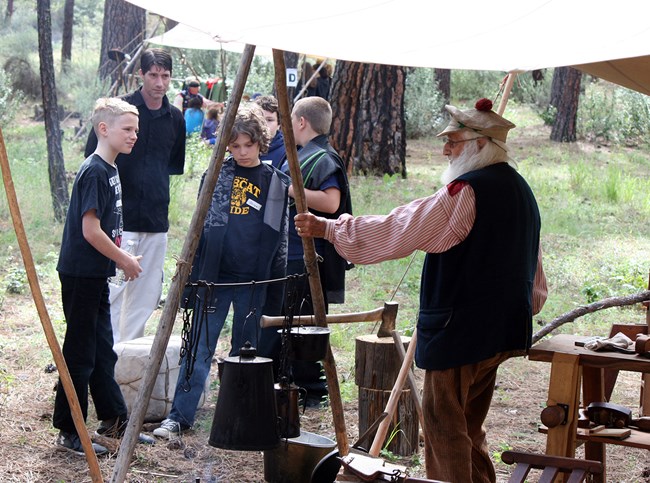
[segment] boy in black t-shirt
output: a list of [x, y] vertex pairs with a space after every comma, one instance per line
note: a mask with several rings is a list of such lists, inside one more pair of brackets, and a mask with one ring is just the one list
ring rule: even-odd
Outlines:
[[[62, 301], [66, 324], [66, 331], [62, 350], [85, 421], [88, 410], [88, 392], [90, 388], [98, 419], [102, 421], [98, 433], [119, 438], [124, 431], [108, 431], [123, 427], [127, 414], [127, 408], [118, 384], [114, 378], [114, 367], [118, 357], [113, 350], [113, 340], [110, 312], [108, 278], [114, 275], [116, 266], [124, 271], [125, 280], [137, 278], [141, 270], [138, 259], [120, 248], [122, 225], [121, 183], [115, 162], [118, 153], [129, 153], [136, 141], [138, 129], [138, 109], [130, 104], [117, 98], [104, 98], [97, 101], [92, 118], [93, 126], [98, 138], [96, 151], [82, 163], [75, 179], [65, 225], [57, 269], [61, 283]], [[83, 455], [83, 450], [63, 387], [59, 380], [55, 401], [52, 425], [60, 431], [57, 441], [57, 448]], [[97, 454], [104, 454], [109, 450], [93, 442], [93, 448]]]

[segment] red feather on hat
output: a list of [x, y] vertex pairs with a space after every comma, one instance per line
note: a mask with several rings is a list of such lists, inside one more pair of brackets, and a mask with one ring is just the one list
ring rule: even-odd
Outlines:
[[492, 101], [486, 98], [482, 98], [477, 101], [475, 105], [475, 109], [479, 111], [488, 111], [492, 110], [493, 105]]

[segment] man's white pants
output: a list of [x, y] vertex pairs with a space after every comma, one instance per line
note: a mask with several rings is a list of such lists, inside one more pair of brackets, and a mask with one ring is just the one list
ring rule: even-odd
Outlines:
[[145, 324], [159, 303], [162, 292], [163, 273], [167, 242], [167, 233], [156, 233], [130, 232], [124, 231], [122, 235], [122, 247], [130, 240], [134, 241], [135, 256], [143, 256], [139, 261], [142, 271], [137, 279], [124, 283], [120, 286], [109, 284], [110, 288], [111, 319], [113, 330], [114, 344], [123, 341], [128, 341], [144, 336]]

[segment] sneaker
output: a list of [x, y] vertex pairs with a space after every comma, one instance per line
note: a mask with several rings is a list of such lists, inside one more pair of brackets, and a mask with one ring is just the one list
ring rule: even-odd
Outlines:
[[[82, 457], [85, 454], [78, 434], [61, 431], [60, 432], [57, 438], [57, 450], [71, 452]], [[97, 456], [106, 454], [110, 451], [105, 447], [96, 443], [92, 443], [93, 450]]]
[[161, 424], [159, 428], [156, 428], [153, 432], [154, 436], [170, 439], [180, 436], [181, 428], [179, 423], [170, 419], [164, 419]]
[[[128, 419], [113, 418], [109, 420], [101, 421], [99, 426], [95, 433], [97, 435], [117, 439], [121, 439], [124, 435], [128, 423]], [[142, 433], [139, 433], [138, 438], [138, 442], [142, 444], [155, 444], [155, 438], [146, 435]]]
[[95, 432], [96, 435], [112, 438], [119, 439], [123, 437], [126, 427], [128, 420], [124, 419], [120, 420], [121, 418], [117, 417], [107, 420], [101, 421], [99, 426]]

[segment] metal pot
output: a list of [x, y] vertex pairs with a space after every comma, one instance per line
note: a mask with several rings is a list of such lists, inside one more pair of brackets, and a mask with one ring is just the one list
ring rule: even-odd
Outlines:
[[224, 360], [223, 373], [209, 440], [210, 446], [233, 450], [263, 450], [277, 447], [280, 441], [273, 377], [273, 360], [255, 356], [256, 350], [248, 344], [240, 350], [240, 355], [229, 357]]
[[313, 326], [300, 326], [291, 328], [290, 336], [291, 344], [291, 355], [294, 360], [305, 361], [319, 361], [325, 359], [327, 352], [331, 330], [327, 327]]
[[[297, 386], [292, 383], [289, 384], [281, 382], [275, 384], [274, 388], [279, 421], [280, 438], [294, 438], [300, 436], [299, 400], [301, 393], [306, 406], [306, 390]], [[303, 405], [303, 414], [305, 409]]]
[[315, 468], [323, 458], [336, 448], [336, 442], [326, 437], [313, 433], [302, 431], [299, 437], [286, 440], [278, 447], [272, 450], [264, 451], [264, 477], [266, 482], [275, 483], [303, 483], [310, 482]]

